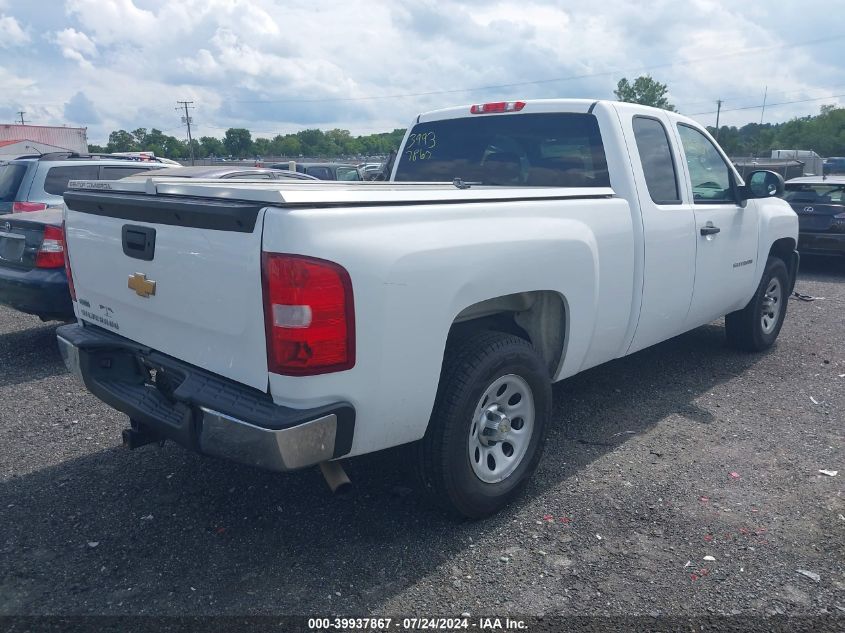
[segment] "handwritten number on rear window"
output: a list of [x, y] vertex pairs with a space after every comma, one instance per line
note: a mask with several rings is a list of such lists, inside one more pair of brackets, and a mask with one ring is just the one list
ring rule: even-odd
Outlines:
[[435, 132], [423, 132], [410, 135], [405, 149], [406, 159], [412, 162], [419, 160], [427, 160], [432, 158], [432, 150], [436, 147], [437, 141]]

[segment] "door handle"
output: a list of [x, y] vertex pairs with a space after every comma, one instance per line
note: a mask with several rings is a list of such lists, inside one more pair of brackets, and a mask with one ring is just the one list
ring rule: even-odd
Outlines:
[[720, 232], [720, 228], [712, 225], [709, 221], [708, 224], [700, 229], [700, 234], [703, 236], [707, 236], [714, 235]]

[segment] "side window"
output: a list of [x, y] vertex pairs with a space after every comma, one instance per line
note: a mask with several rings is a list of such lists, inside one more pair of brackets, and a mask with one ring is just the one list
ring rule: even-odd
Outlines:
[[319, 179], [324, 180], [334, 180], [333, 176], [331, 172], [328, 168], [324, 167], [310, 167], [307, 169], [307, 173]]
[[356, 168], [337, 167], [336, 170], [338, 180], [347, 181], [356, 181], [360, 180], [359, 174]]
[[50, 168], [47, 173], [45, 178], [44, 189], [47, 193], [60, 196], [67, 190], [67, 185], [70, 180], [98, 180], [99, 165], [88, 164], [90, 165], [59, 166]]
[[106, 166], [103, 166], [100, 179], [105, 180], [117, 180], [140, 172], [149, 171], [149, 168], [143, 167]]
[[681, 202], [674, 160], [667, 133], [661, 122], [656, 119], [639, 116], [635, 116], [632, 123], [634, 134], [648, 190], [652, 201], [658, 204], [677, 204]]
[[687, 125], [679, 124], [678, 127], [692, 183], [694, 203], [698, 204], [721, 203], [735, 203], [731, 182], [730, 169], [711, 141], [699, 131]]

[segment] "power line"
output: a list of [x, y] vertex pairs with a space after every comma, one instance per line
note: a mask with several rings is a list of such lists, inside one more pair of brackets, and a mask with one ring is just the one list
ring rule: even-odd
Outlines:
[[[838, 94], [821, 97], [775, 103], [769, 103], [726, 109], [721, 109], [721, 112], [730, 112], [756, 109], [761, 108], [765, 105], [766, 109], [777, 106], [804, 103], [816, 101], [840, 98], [845, 98], [845, 94]], [[687, 116], [697, 116], [716, 113], [718, 111], [714, 110], [715, 111], [699, 112], [686, 115]]]
[[[728, 97], [721, 97], [723, 104], [732, 101], [752, 99], [758, 99], [757, 94], [746, 93], [744, 94], [735, 94]], [[806, 88], [794, 90], [778, 91], [774, 91], [772, 95], [781, 95], [785, 97], [789, 95], [803, 95], [812, 90], [817, 90], [822, 88], [816, 87], [814, 88]], [[684, 108], [692, 106], [698, 106], [712, 103], [714, 99], [706, 99], [702, 101], [674, 103], [676, 108]], [[831, 91], [835, 90], [837, 91], [845, 87], [841, 85], [839, 86], [827, 86], [823, 88]]]
[[21, 125], [25, 125], [26, 123], [24, 119], [24, 117], [25, 111], [18, 111], [17, 114], [19, 115], [20, 119], [20, 123]]
[[242, 100], [230, 100], [235, 103], [311, 103], [344, 102], [381, 100], [483, 91], [568, 81], [627, 73], [649, 71], [655, 69], [683, 66], [742, 55], [766, 52], [779, 49], [818, 44], [843, 39], [845, 35], [839, 35], [817, 39], [741, 50], [697, 59], [672, 62], [661, 64], [600, 72], [503, 84], [414, 93], [397, 94], [380, 96], [346, 97], [314, 99]]

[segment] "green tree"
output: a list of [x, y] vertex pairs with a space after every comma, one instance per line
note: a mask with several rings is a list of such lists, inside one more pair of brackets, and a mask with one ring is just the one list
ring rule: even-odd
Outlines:
[[635, 103], [675, 111], [675, 107], [669, 102], [666, 96], [668, 89], [666, 85], [655, 80], [649, 75], [645, 75], [636, 78], [632, 84], [625, 78], [620, 79], [614, 92], [618, 100], [626, 102]]
[[132, 131], [132, 136], [134, 137], [136, 145], [139, 147], [143, 147], [146, 142], [147, 132], [147, 128], [138, 128]]
[[223, 141], [227, 151], [234, 157], [245, 157], [251, 153], [252, 139], [249, 130], [242, 128], [231, 128], [226, 131], [224, 141]]
[[[188, 151], [186, 143], [172, 136], [164, 134], [161, 130], [153, 128], [148, 133], [143, 134], [143, 144], [138, 144], [138, 149], [142, 151], [149, 151], [153, 152], [158, 156], [174, 159], [180, 159], [188, 156]], [[140, 128], [136, 132], [144, 129]]]
[[276, 136], [272, 141], [270, 150], [272, 155], [284, 157], [297, 157], [302, 154], [302, 145], [299, 139], [294, 134], [289, 134], [284, 136], [280, 135]]
[[321, 156], [326, 148], [325, 135], [322, 130], [316, 129], [306, 129], [297, 132], [295, 136], [299, 141], [301, 145], [301, 153], [306, 156]]
[[253, 141], [251, 153], [257, 156], [266, 156], [270, 154], [271, 139], [260, 137]]
[[137, 151], [137, 146], [133, 137], [128, 131], [120, 129], [122, 130], [113, 131], [109, 136], [107, 147], [108, 152], [122, 152]]
[[215, 156], [215, 157], [224, 155], [226, 152], [226, 148], [224, 144], [220, 139], [214, 137], [204, 136], [199, 139], [200, 150], [198, 155], [202, 157]]

